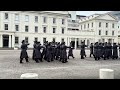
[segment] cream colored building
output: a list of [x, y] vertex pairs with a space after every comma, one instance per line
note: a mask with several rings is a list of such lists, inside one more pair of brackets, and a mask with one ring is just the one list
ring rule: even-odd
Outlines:
[[[78, 15], [75, 15], [75, 11], [71, 13], [67, 11], [0, 11], [0, 48], [4, 48], [2, 47], [9, 48], [20, 47], [21, 45], [21, 41], [24, 39], [30, 43], [29, 48], [32, 48], [33, 46], [34, 41], [37, 40], [41, 42], [42, 45], [44, 41], [48, 41], [50, 42], [54, 40], [57, 42], [65, 41], [66, 43], [66, 45], [70, 45], [71, 40], [72, 41], [75, 48], [79, 47], [82, 41], [85, 41], [85, 44], [90, 45], [90, 43], [93, 43], [97, 41], [104, 42], [110, 41], [111, 42], [116, 42], [118, 41], [117, 34], [118, 31], [117, 26], [117, 19], [114, 17], [108, 14], [98, 15], [97, 14], [89, 16], [90, 17], [83, 17]], [[99, 23], [101, 22], [101, 27], [99, 27]], [[108, 23], [108, 27], [106, 27], [106, 23]], [[106, 30], [108, 34], [107, 35], [105, 34]], [[114, 23], [114, 28], [112, 28], [112, 26]], [[101, 34], [99, 36], [99, 34], [101, 30]], [[114, 35], [112, 34], [113, 32], [114, 30]], [[76, 20], [75, 17], [76, 16]]]

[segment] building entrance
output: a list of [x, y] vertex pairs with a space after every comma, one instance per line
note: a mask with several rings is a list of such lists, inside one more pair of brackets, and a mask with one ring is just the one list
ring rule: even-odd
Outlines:
[[3, 35], [3, 48], [8, 48], [9, 46], [9, 35]]

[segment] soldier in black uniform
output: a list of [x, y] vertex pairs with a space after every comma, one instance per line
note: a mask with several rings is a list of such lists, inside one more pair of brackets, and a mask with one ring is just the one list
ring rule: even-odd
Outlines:
[[93, 46], [94, 48], [93, 43], [91, 43], [90, 48], [90, 58], [92, 54], [93, 56]]
[[22, 41], [21, 50], [20, 59], [20, 63], [24, 63], [22, 61], [25, 57], [26, 62], [30, 62], [28, 60], [27, 48], [29, 47], [26, 47], [30, 44], [26, 44], [25, 41], [25, 40]]
[[99, 48], [98, 42], [97, 41], [94, 45], [94, 56], [95, 60], [98, 60], [99, 58], [99, 52], [98, 48]]
[[60, 56], [60, 42], [58, 42], [56, 48], [56, 60], [58, 60]]
[[65, 45], [65, 41], [64, 43], [63, 41], [60, 47], [61, 49], [61, 55], [60, 56], [62, 57], [60, 57], [62, 61], [62, 63], [64, 63], [68, 62], [67, 59], [67, 53], [66, 49], [69, 48], [69, 47]]
[[47, 49], [46, 54], [46, 59], [49, 63], [52, 59], [52, 49], [51, 42], [49, 42], [47, 46], [47, 47], [46, 51]]
[[85, 54], [85, 50], [86, 44], [85, 46], [84, 42], [80, 43], [82, 44], [81, 47], [80, 56], [81, 54], [81, 59], [84, 59]]
[[107, 42], [105, 42], [104, 49], [104, 60], [106, 60], [108, 56], [108, 47]]
[[68, 60], [70, 56], [74, 59], [75, 58], [73, 54], [73, 51], [74, 47], [70, 46], [68, 53]]
[[112, 58], [112, 47], [111, 43], [108, 43], [108, 59], [111, 58]]
[[33, 48], [33, 54], [32, 59], [35, 60], [34, 57], [34, 53], [35, 55], [34, 51], [35, 53], [35, 46], [37, 42], [38, 41], [34, 41]]
[[117, 46], [115, 42], [113, 45], [113, 59], [118, 59], [118, 48], [117, 50], [118, 44]]
[[40, 49], [45, 47], [41, 46], [40, 42], [36, 42], [38, 43], [35, 45], [35, 56], [34, 56], [36, 63], [39, 63], [38, 59], [39, 60], [42, 62], [42, 55], [40, 50], [42, 50]]

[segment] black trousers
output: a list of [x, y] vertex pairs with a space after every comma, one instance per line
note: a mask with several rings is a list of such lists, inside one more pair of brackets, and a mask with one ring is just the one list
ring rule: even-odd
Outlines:
[[[20, 58], [20, 62], [21, 64], [24, 58]], [[29, 62], [27, 57], [26, 59], [25, 57], [26, 62]]]

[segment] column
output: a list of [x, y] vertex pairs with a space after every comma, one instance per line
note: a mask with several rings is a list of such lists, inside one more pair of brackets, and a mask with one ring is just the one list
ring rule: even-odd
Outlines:
[[9, 48], [11, 48], [11, 35], [9, 35]]
[[75, 38], [75, 49], [77, 49], [77, 38]]
[[15, 44], [15, 37], [16, 36], [12, 35], [12, 46], [10, 47], [14, 48]]
[[70, 37], [69, 40], [69, 44], [70, 46], [71, 39]]
[[0, 48], [3, 47], [3, 39], [1, 34], [0, 37]]

